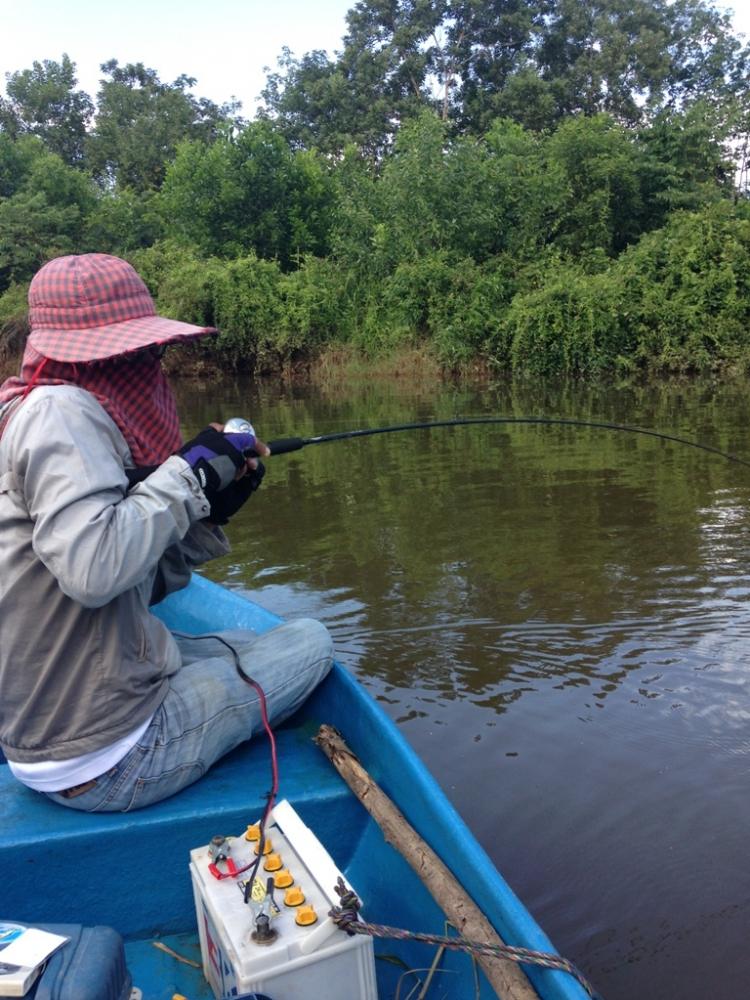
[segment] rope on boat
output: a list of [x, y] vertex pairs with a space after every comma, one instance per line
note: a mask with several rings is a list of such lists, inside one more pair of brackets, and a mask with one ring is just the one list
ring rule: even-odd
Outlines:
[[329, 915], [337, 926], [351, 936], [357, 934], [396, 940], [414, 940], [453, 950], [459, 950], [498, 957], [520, 964], [529, 964], [566, 972], [576, 979], [592, 1000], [601, 1000], [589, 982], [572, 962], [558, 955], [509, 945], [491, 945], [467, 940], [461, 936], [453, 937], [422, 932], [415, 932], [380, 924], [368, 923], [359, 916], [361, 902], [354, 892], [348, 889], [340, 876], [334, 889], [341, 900], [340, 905], [329, 910]]

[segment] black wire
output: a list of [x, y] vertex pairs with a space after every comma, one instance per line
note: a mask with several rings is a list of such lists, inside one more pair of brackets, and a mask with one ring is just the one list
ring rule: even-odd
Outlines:
[[640, 434], [700, 449], [739, 464], [750, 467], [750, 462], [718, 448], [685, 438], [653, 430], [601, 421], [594, 421], [566, 418], [533, 417], [493, 417], [457, 418], [439, 421], [409, 423], [378, 428], [352, 430], [300, 439], [300, 446], [337, 441], [380, 434], [414, 430], [468, 425], [519, 424], [557, 425], [579, 427], [587, 427]]
[[[257, 682], [246, 673], [242, 667], [239, 654], [235, 647], [220, 635], [209, 633], [193, 634], [172, 630], [173, 634], [191, 640], [215, 639], [225, 646], [232, 654], [236, 670], [242, 680], [254, 688], [258, 688]], [[257, 857], [249, 868], [250, 874], [246, 877], [243, 898], [246, 905], [249, 901], [253, 884], [258, 872], [262, 860], [265, 843], [265, 826], [270, 810], [266, 808], [261, 817], [259, 824], [259, 837]], [[267, 794], [270, 803], [273, 790]]]

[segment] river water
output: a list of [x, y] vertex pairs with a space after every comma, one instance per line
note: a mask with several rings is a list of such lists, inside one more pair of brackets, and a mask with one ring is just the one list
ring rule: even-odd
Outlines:
[[[315, 446], [270, 460], [263, 488], [229, 526], [233, 553], [208, 567], [209, 575], [284, 617], [313, 616], [327, 623], [341, 662], [358, 677], [403, 731], [503, 874], [564, 955], [574, 960], [608, 1000], [733, 1000], [747, 995], [750, 976], [750, 586], [750, 469], [700, 450], [646, 436], [587, 428], [507, 425], [410, 432]], [[467, 387], [365, 381], [321, 387], [227, 384], [176, 386], [187, 434], [211, 420], [246, 414], [266, 439], [457, 417], [536, 415], [627, 423], [697, 440], [750, 461], [750, 385], [689, 384], [630, 388], [525, 384]]]

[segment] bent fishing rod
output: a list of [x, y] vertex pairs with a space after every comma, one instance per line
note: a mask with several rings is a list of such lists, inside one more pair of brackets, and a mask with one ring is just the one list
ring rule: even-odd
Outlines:
[[[750, 467], [749, 461], [710, 445], [654, 430], [609, 422], [535, 416], [507, 417], [494, 416], [490, 417], [458, 418], [436, 421], [407, 423], [382, 427], [359, 429], [309, 437], [288, 437], [265, 442], [272, 456], [294, 452], [310, 445], [353, 439], [383, 434], [449, 427], [485, 425], [520, 424], [551, 425], [593, 428], [638, 434], [688, 446], [702, 450], [743, 466]], [[224, 424], [224, 432], [239, 432], [253, 427], [243, 418], [234, 417]], [[246, 452], [256, 457], [256, 452]]]

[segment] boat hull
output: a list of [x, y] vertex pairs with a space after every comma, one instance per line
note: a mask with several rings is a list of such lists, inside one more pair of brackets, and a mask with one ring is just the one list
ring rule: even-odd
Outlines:
[[[15, 922], [103, 924], [114, 927], [125, 937], [129, 968], [145, 1000], [171, 1000], [175, 992], [194, 1000], [212, 997], [199, 971], [153, 945], [156, 939], [184, 958], [200, 960], [188, 866], [189, 851], [216, 836], [238, 834], [260, 816], [271, 780], [267, 741], [262, 736], [230, 754], [194, 785], [169, 800], [131, 814], [82, 814], [65, 810], [19, 785], [0, 767], [0, 861], [4, 888], [1, 917]], [[333, 725], [410, 823], [448, 865], [506, 942], [541, 951], [555, 951], [550, 941], [507, 884], [393, 723], [350, 674], [338, 664], [297, 714], [278, 730], [280, 796], [289, 800], [363, 898], [365, 919], [414, 930], [444, 933], [446, 920], [421, 883], [311, 740], [322, 723]], [[275, 626], [279, 619], [235, 593], [196, 575], [188, 588], [168, 598], [156, 611], [170, 627], [193, 633], [250, 627], [259, 633]], [[379, 996], [383, 998], [407, 994], [415, 980], [409, 971], [430, 966], [435, 950], [415, 942], [375, 942]], [[487, 999], [495, 996], [466, 953], [446, 952], [430, 995]], [[586, 995], [578, 983], [564, 972], [529, 966], [527, 972], [542, 1000], [582, 1000]]]

